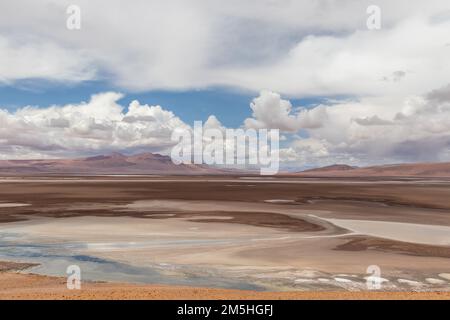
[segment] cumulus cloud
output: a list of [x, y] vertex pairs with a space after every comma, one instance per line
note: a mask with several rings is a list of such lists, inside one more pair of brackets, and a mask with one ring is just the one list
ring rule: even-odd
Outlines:
[[95, 153], [107, 151], [163, 151], [173, 145], [170, 138], [174, 128], [190, 128], [171, 112], [159, 106], [151, 106], [134, 101], [128, 106], [128, 110], [117, 102], [123, 97], [121, 93], [107, 92], [92, 96], [89, 102], [42, 108], [29, 106], [19, 109], [12, 113], [0, 109], [0, 147], [3, 157], [20, 157], [27, 153], [28, 157], [33, 155], [50, 156], [63, 156]]
[[[422, 161], [444, 161], [450, 159], [450, 101], [447, 96], [448, 86], [430, 91], [428, 94], [403, 97], [379, 97], [361, 98], [357, 100], [344, 101], [321, 105], [311, 109], [300, 108], [295, 111], [290, 102], [274, 92], [264, 91], [250, 104], [254, 116], [243, 121], [246, 128], [261, 128], [278, 129], [291, 135], [281, 151], [282, 160], [298, 165], [310, 165], [331, 164], [339, 162], [359, 165], [380, 163]], [[295, 135], [300, 129], [304, 134], [300, 137]]]
[[312, 163], [330, 164], [340, 162], [365, 165], [366, 164], [425, 161], [449, 161], [450, 155], [450, 106], [445, 97], [447, 86], [430, 92], [422, 96], [414, 96], [403, 99], [390, 99], [366, 98], [358, 101], [335, 104], [326, 107], [328, 118], [326, 126], [307, 130], [308, 138], [297, 138], [285, 149], [286, 161], [298, 161], [305, 165]]
[[[404, 98], [366, 98], [353, 101], [341, 101], [319, 106], [312, 109], [295, 109], [288, 100], [283, 99], [280, 94], [264, 90], [251, 104], [254, 117], [244, 120], [244, 128], [257, 128], [280, 129], [286, 133], [280, 152], [281, 160], [296, 166], [333, 164], [339, 162], [359, 165], [379, 163], [450, 160], [450, 104], [446, 96], [447, 86], [423, 95]], [[121, 94], [114, 91], [93, 95], [89, 101], [76, 104], [56, 105], [42, 108], [31, 106], [24, 107], [12, 112], [0, 109], [0, 150], [3, 158], [58, 157], [75, 156], [116, 151], [128, 152], [153, 151], [169, 154], [172, 146], [171, 135], [174, 130], [192, 130], [191, 126], [185, 123], [172, 112], [160, 106], [153, 106], [133, 101], [126, 107], [120, 104]], [[235, 142], [225, 137], [226, 127], [212, 114], [203, 125], [203, 129], [216, 129], [223, 134], [226, 152], [230, 152]], [[211, 139], [204, 136], [203, 143], [211, 143]]]
[[291, 115], [292, 104], [289, 101], [281, 99], [279, 94], [267, 91], [262, 91], [260, 96], [254, 99], [250, 106], [253, 112], [253, 118], [249, 118], [245, 120], [245, 126], [248, 128], [256, 128], [279, 129], [285, 131], [294, 131], [298, 130], [298, 125], [295, 116]]
[[299, 108], [301, 109], [295, 114], [292, 110], [292, 106], [290, 102], [281, 98], [280, 94], [268, 91], [262, 91], [258, 97], [254, 99], [250, 105], [253, 112], [252, 114], [253, 118], [249, 118], [245, 119], [244, 124], [246, 128], [251, 128], [258, 129], [262, 128], [273, 129], [278, 129], [285, 132], [295, 132], [302, 128], [319, 128], [327, 118], [326, 108], [322, 105], [312, 109]]
[[212, 115], [210, 115], [207, 120], [204, 124], [203, 127], [205, 130], [212, 129], [217, 129], [221, 131], [222, 132], [224, 132], [226, 129], [222, 124], [217, 118], [216, 116]]

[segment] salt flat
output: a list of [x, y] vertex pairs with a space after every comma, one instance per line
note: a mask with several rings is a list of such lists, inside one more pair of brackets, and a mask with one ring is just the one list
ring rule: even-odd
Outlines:
[[366, 290], [367, 267], [374, 264], [381, 268], [385, 291], [410, 290], [412, 283], [420, 283], [420, 290], [449, 290], [449, 281], [438, 275], [450, 272], [449, 228], [450, 224], [449, 184], [432, 182], [424, 188], [422, 184], [381, 181], [375, 183], [345, 180], [295, 183], [278, 183], [280, 179], [262, 179], [265, 183], [253, 184], [259, 179], [251, 178], [252, 186], [241, 182], [249, 179], [189, 177], [177, 178], [89, 178], [85, 180], [47, 179], [26, 179], [20, 183], [4, 181], [0, 186], [3, 203], [20, 203], [28, 206], [0, 207], [0, 259], [5, 260], [41, 263], [29, 272], [53, 275], [64, 275], [67, 264], [80, 263], [89, 279], [112, 281], [270, 290]]

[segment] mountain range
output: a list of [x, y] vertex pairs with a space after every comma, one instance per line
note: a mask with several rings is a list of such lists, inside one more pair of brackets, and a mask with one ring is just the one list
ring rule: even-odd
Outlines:
[[437, 163], [418, 163], [396, 164], [361, 167], [350, 166], [343, 164], [339, 164], [297, 172], [293, 174], [297, 176], [314, 177], [312, 176], [321, 177], [450, 177], [450, 162], [439, 162]]
[[[97, 175], [115, 174], [119, 175], [134, 174], [177, 175], [238, 175], [255, 173], [255, 171], [248, 171], [218, 168], [206, 165], [186, 164], [175, 165], [169, 156], [151, 153], [142, 153], [134, 155], [126, 155], [119, 153], [111, 153], [113, 154], [71, 159], [46, 159], [24, 160], [0, 160], [0, 174], [9, 175], [15, 175], [64, 174]], [[338, 164], [296, 172], [287, 174], [291, 176], [308, 177], [450, 177], [450, 162], [443, 162], [439, 163], [417, 163], [384, 165], [365, 167], [360, 167]]]
[[156, 174], [160, 175], [167, 174], [178, 174], [182, 175], [201, 174], [225, 174], [227, 171], [211, 167], [206, 165], [184, 164], [177, 165], [173, 163], [170, 157], [158, 154], [148, 153], [142, 153], [129, 156], [119, 153], [114, 153], [107, 155], [102, 155], [84, 158], [68, 159], [47, 159], [25, 160], [0, 160], [0, 174], [11, 174], [15, 175], [24, 174], [122, 174]]

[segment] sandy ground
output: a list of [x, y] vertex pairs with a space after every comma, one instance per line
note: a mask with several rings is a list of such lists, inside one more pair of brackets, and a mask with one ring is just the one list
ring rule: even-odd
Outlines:
[[117, 300], [135, 299], [156, 300], [202, 300], [206, 299], [219, 300], [252, 300], [256, 299], [285, 300], [352, 300], [369, 299], [380, 300], [384, 299], [405, 300], [427, 300], [431, 299], [450, 300], [450, 292], [347, 292], [343, 291], [335, 292], [260, 292], [253, 291], [233, 290], [173, 286], [120, 284], [106, 283], [84, 283], [80, 290], [67, 290], [64, 278], [6, 272], [1, 272], [0, 277], [0, 299], [5, 300], [19, 299], [24, 300], [66, 300], [71, 299], [82, 300], [89, 299], [106, 300], [110, 299]]

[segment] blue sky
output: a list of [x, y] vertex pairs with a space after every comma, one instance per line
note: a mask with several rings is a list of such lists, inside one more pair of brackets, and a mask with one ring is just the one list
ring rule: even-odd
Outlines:
[[[122, 93], [125, 95], [119, 102], [126, 107], [132, 100], [138, 100], [141, 104], [158, 105], [173, 112], [185, 122], [192, 125], [194, 121], [206, 121], [210, 115], [215, 115], [226, 127], [238, 127], [242, 125], [243, 119], [251, 117], [252, 111], [249, 105], [259, 93], [227, 88], [214, 88], [184, 91], [163, 90], [142, 92], [128, 91], [114, 86], [104, 81], [88, 81], [76, 84], [66, 85], [59, 83], [54, 83], [43, 80], [29, 80], [17, 82], [12, 86], [5, 85], [0, 86], [0, 107], [14, 113], [16, 109], [26, 106], [36, 106], [42, 108], [54, 105], [78, 104], [83, 101], [87, 102], [92, 95], [104, 92], [113, 91]], [[328, 99], [330, 97], [312, 97], [298, 100], [294, 98], [290, 100], [294, 108], [299, 106], [310, 108]]]
[[214, 114], [227, 126], [238, 126], [242, 124], [242, 119], [251, 116], [251, 111], [249, 104], [255, 95], [240, 92], [235, 90], [215, 88], [202, 90], [180, 91], [160, 91], [132, 92], [112, 86], [105, 82], [90, 81], [75, 85], [69, 85], [47, 84], [38, 88], [35, 84], [8, 86], [0, 86], [0, 106], [12, 111], [24, 106], [31, 105], [41, 107], [46, 107], [54, 104], [63, 105], [71, 103], [77, 104], [83, 101], [88, 101], [93, 94], [111, 91], [120, 92], [125, 95], [119, 102], [123, 105], [127, 105], [134, 100], [138, 100], [141, 104], [158, 105], [173, 112], [187, 123], [192, 123], [197, 120], [206, 121], [209, 115]]

